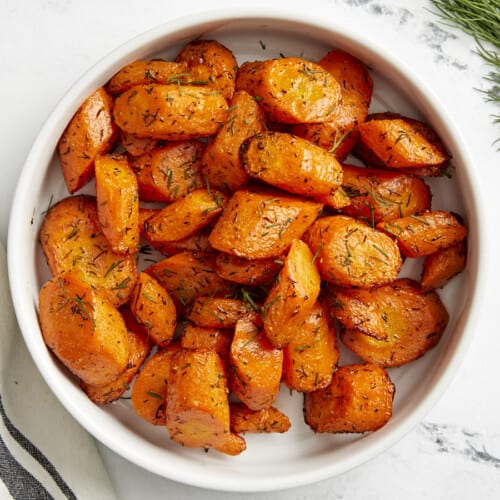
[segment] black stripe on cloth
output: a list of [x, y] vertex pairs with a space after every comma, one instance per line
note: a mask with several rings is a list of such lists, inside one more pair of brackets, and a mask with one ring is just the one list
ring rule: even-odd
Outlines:
[[62, 492], [68, 500], [76, 500], [76, 496], [61, 476], [53, 465], [47, 458], [31, 441], [18, 430], [10, 420], [5, 411], [2, 400], [2, 396], [0, 393], [0, 413], [5, 426], [13, 438], [48, 472]]
[[14, 458], [8, 449], [0, 434], [0, 478], [7, 488], [11, 496], [16, 500], [51, 500], [53, 498], [40, 482]]

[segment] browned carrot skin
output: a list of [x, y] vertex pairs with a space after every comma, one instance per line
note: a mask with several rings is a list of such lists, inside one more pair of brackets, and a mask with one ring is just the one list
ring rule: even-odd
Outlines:
[[300, 238], [317, 217], [322, 208], [322, 204], [305, 200], [278, 192], [272, 192], [245, 190], [239, 190], [232, 195], [223, 213], [217, 221], [209, 237], [209, 241], [213, 248], [240, 257], [250, 259], [259, 259], [281, 256], [289, 247], [294, 238]]
[[91, 286], [117, 306], [126, 303], [137, 279], [137, 264], [133, 254], [124, 255], [113, 251], [99, 224], [95, 197], [84, 195], [65, 198], [54, 205], [48, 210], [40, 230], [40, 242], [53, 276], [70, 273], [81, 281]]
[[240, 66], [236, 83], [236, 88], [247, 92], [258, 99], [259, 104], [271, 121], [290, 124], [323, 122], [329, 119], [335, 112], [341, 100], [341, 87], [330, 73], [317, 64], [298, 58], [289, 57], [262, 61], [246, 62]]
[[130, 354], [126, 324], [120, 314], [113, 304], [89, 286], [84, 284], [70, 275], [56, 276], [44, 284], [39, 295], [40, 320], [42, 333], [45, 343], [68, 369], [86, 384], [97, 386], [107, 385], [117, 379], [125, 371]]
[[236, 325], [230, 349], [230, 356], [229, 360], [231, 381], [230, 386], [235, 395], [249, 408], [256, 411], [270, 406], [278, 395], [282, 373], [283, 353], [281, 349], [274, 348], [269, 342], [258, 323], [258, 319], [250, 315], [247, 317], [239, 320]]
[[408, 216], [377, 224], [377, 229], [386, 233], [395, 238], [400, 249], [403, 255], [410, 257], [422, 257], [436, 252], [454, 245], [464, 239], [467, 234], [467, 228], [450, 212], [439, 210], [428, 211]]
[[404, 173], [372, 168], [366, 168], [350, 165], [343, 165], [343, 175], [342, 188], [349, 198], [350, 203], [345, 207], [341, 208], [341, 212], [354, 217], [362, 218], [372, 225], [381, 222], [425, 211], [431, 209], [431, 192], [429, 187], [421, 178]]
[[342, 215], [323, 216], [313, 223], [304, 237], [315, 257], [315, 263], [323, 280], [340, 286], [351, 287], [369, 287], [390, 282], [396, 278], [403, 262], [397, 245], [390, 237], [354, 218]]
[[190, 448], [214, 448], [221, 452], [233, 455], [239, 454], [247, 447], [244, 439], [230, 432], [230, 425], [228, 391], [224, 365], [218, 354], [212, 350], [199, 350], [181, 349], [174, 353], [170, 361], [170, 368], [167, 387], [166, 410], [166, 426], [172, 440]]
[[387, 373], [382, 367], [371, 364], [363, 365], [348, 365], [339, 367], [334, 373], [331, 384], [326, 388], [305, 394], [304, 403], [305, 422], [316, 432], [345, 433], [358, 433], [374, 431], [384, 426], [392, 416], [392, 406], [395, 389]]
[[126, 132], [142, 137], [167, 140], [185, 140], [214, 135], [226, 119], [227, 102], [222, 95], [204, 90], [197, 86], [189, 85], [182, 86], [173, 84], [168, 85], [150, 84], [151, 85], [135, 86], [119, 95], [115, 100], [113, 115], [116, 125]]
[[[369, 324], [365, 322], [358, 328], [346, 328], [341, 334], [342, 342], [365, 361], [388, 367], [402, 366], [422, 356], [439, 342], [448, 323], [449, 315], [438, 294], [434, 291], [423, 291], [417, 281], [406, 279], [399, 279], [388, 285], [374, 289], [370, 298], [377, 307], [376, 313], [386, 324], [382, 331], [385, 332], [385, 338], [377, 338], [378, 331], [374, 320]], [[343, 305], [339, 301], [332, 312], [338, 314], [341, 321], [345, 321], [345, 315], [339, 313]]]
[[201, 170], [212, 188], [227, 191], [234, 191], [244, 186], [249, 180], [248, 175], [241, 163], [239, 152], [241, 144], [250, 137], [261, 134], [265, 129], [265, 115], [255, 100], [244, 89], [236, 92], [230, 102], [225, 123], [213, 139], [207, 146], [203, 156]]
[[192, 79], [187, 73], [187, 66], [182, 63], [160, 60], [143, 60], [139, 61], [135, 61], [125, 66], [114, 75], [106, 85], [106, 89], [113, 95], [117, 95], [137, 85], [144, 85], [154, 83], [161, 84], [176, 83], [180, 82], [186, 84]]
[[104, 88], [99, 88], [81, 105], [63, 133], [58, 145], [58, 152], [64, 178], [69, 193], [74, 193], [90, 181], [94, 174], [94, 161], [97, 155], [106, 153], [114, 147], [118, 139], [118, 130], [113, 120], [112, 112], [114, 104], [113, 100]]
[[186, 65], [192, 78], [205, 85], [210, 89], [214, 89], [220, 92], [223, 97], [228, 100], [232, 98], [235, 91], [235, 85], [238, 68], [238, 64], [233, 52], [216, 40], [193, 40], [187, 44], [181, 51], [176, 58], [176, 62]]
[[266, 132], [252, 137], [244, 141], [240, 150], [241, 163], [249, 176], [288, 192], [308, 197], [328, 196], [342, 184], [342, 167], [335, 157], [322, 148], [313, 144], [309, 141], [286, 133], [276, 132]]
[[324, 56], [318, 63], [330, 73], [341, 84], [342, 100], [336, 111], [330, 119], [323, 123], [300, 124], [293, 127], [293, 133], [305, 138], [329, 151], [340, 161], [344, 161], [358, 140], [357, 126], [366, 120], [373, 90], [373, 81], [367, 67], [363, 62], [342, 50], [334, 49]]
[[421, 285], [424, 290], [429, 290], [441, 288], [452, 278], [463, 271], [465, 267], [467, 258], [467, 243], [465, 239], [452, 246], [436, 252], [427, 256], [424, 261], [421, 279]]
[[251, 410], [241, 403], [230, 403], [230, 423], [232, 431], [238, 433], [283, 433], [288, 431], [291, 427], [291, 423], [288, 417], [278, 409], [272, 406], [256, 411]]

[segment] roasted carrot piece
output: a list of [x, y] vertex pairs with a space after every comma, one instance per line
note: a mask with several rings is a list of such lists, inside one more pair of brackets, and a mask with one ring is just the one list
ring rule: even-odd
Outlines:
[[133, 384], [131, 394], [131, 399], [134, 410], [141, 418], [154, 425], [165, 425], [165, 411], [167, 387], [170, 369], [171, 358], [176, 351], [180, 349], [180, 344], [171, 344], [166, 350], [159, 350], [146, 360], [142, 367]]
[[327, 386], [330, 382], [339, 358], [339, 353], [336, 341], [336, 330], [330, 327], [325, 310], [318, 301], [309, 313], [298, 326], [295, 334], [283, 350], [283, 382], [291, 389], [303, 392], [310, 392]]
[[281, 349], [274, 348], [269, 342], [258, 323], [258, 318], [252, 315], [248, 316], [239, 320], [236, 325], [230, 349], [230, 356], [229, 360], [231, 380], [230, 387], [238, 398], [249, 408], [253, 410], [259, 410], [271, 406], [279, 391], [282, 372], [283, 354]]
[[206, 350], [208, 349], [215, 350], [226, 363], [228, 359], [230, 345], [232, 340], [232, 330], [223, 328], [202, 327], [186, 322], [181, 333], [181, 344], [183, 348], [190, 349]]
[[321, 279], [318, 271], [313, 261], [313, 255], [307, 245], [300, 240], [294, 240], [285, 259], [284, 264], [263, 305], [263, 324], [266, 335], [273, 346], [281, 348], [288, 344], [297, 332], [297, 322], [311, 311], [320, 293]]
[[104, 154], [110, 151], [116, 143], [118, 138], [118, 130], [114, 123], [112, 115], [113, 105], [113, 99], [104, 88], [99, 88], [84, 101], [64, 131], [58, 144], [58, 152], [63, 174], [68, 191], [72, 194], [76, 192], [94, 176], [94, 160], [98, 154]]
[[186, 318], [199, 326], [211, 328], [233, 328], [238, 320], [248, 312], [246, 305], [240, 300], [232, 298], [220, 297], [198, 297], [192, 303], [189, 310], [186, 315]]
[[382, 221], [386, 221], [431, 209], [431, 192], [429, 187], [421, 178], [400, 172], [371, 168], [366, 168], [350, 165], [343, 165], [343, 175], [342, 188], [350, 199], [349, 205], [342, 209], [341, 212], [354, 217], [362, 218], [373, 225]]
[[127, 326], [128, 334], [128, 341], [130, 349], [130, 356], [125, 370], [115, 381], [103, 386], [94, 386], [86, 384], [82, 382], [81, 387], [92, 401], [98, 404], [107, 404], [117, 400], [130, 388], [132, 380], [138, 372], [140, 368], [150, 351], [152, 344], [142, 326], [138, 324], [127, 306], [119, 310]]
[[278, 258], [256, 259], [250, 260], [222, 252], [218, 252], [216, 259], [216, 266], [217, 272], [223, 279], [243, 285], [256, 286], [271, 282], [279, 271], [283, 264], [283, 260]]
[[400, 249], [403, 254], [408, 257], [422, 257], [436, 252], [454, 245], [464, 239], [467, 234], [467, 229], [457, 218], [453, 213], [436, 209], [435, 211], [428, 211], [399, 218], [386, 222], [380, 222], [376, 227], [380, 230], [395, 238]]
[[239, 190], [232, 195], [223, 213], [217, 221], [209, 237], [209, 242], [215, 249], [244, 258], [251, 259], [278, 257], [287, 251], [293, 239], [300, 238], [317, 217], [322, 208], [322, 204], [305, 200], [278, 192], [268, 191]]
[[366, 121], [358, 126], [359, 140], [355, 150], [356, 155], [371, 166], [393, 168], [412, 168], [445, 167], [450, 157], [440, 139], [430, 126], [420, 121], [408, 117], [389, 114], [378, 114], [368, 117]]
[[244, 186], [249, 180], [248, 174], [242, 166], [239, 153], [241, 144], [248, 138], [262, 133], [265, 128], [265, 116], [255, 100], [244, 89], [236, 92], [230, 102], [225, 123], [213, 139], [207, 146], [203, 156], [201, 170], [212, 188], [227, 191], [234, 191]]
[[283, 132], [268, 132], [251, 137], [244, 142], [240, 150], [241, 162], [249, 176], [288, 192], [309, 197], [324, 196], [329, 195], [341, 185], [342, 179], [342, 167], [332, 154], [307, 140]]
[[239, 403], [230, 403], [230, 424], [232, 432], [241, 433], [283, 433], [288, 431], [291, 427], [291, 423], [288, 417], [278, 409], [272, 406], [256, 411], [250, 409], [243, 404]]
[[193, 235], [208, 225], [215, 218], [221, 213], [226, 202], [226, 197], [221, 193], [204, 189], [199, 189], [189, 193], [168, 205], [152, 217], [148, 218], [144, 226], [147, 240], [156, 243], [164, 243], [181, 240]]
[[[228, 391], [224, 365], [218, 354], [212, 350], [203, 351], [199, 350], [182, 349], [172, 355], [167, 387], [166, 414], [166, 426], [170, 434], [171, 439], [187, 447], [198, 448], [213, 448], [221, 452], [233, 455], [241, 453], [246, 447], [245, 441], [240, 437], [231, 433], [230, 426]], [[238, 442], [240, 446], [234, 446]]]
[[95, 159], [95, 177], [98, 219], [103, 232], [115, 252], [135, 254], [138, 250], [140, 233], [139, 224], [139, 200], [137, 179], [125, 156], [121, 155], [101, 155]]
[[[448, 322], [449, 315], [438, 294], [434, 291], [423, 291], [416, 281], [406, 278], [401, 278], [390, 284], [372, 290], [370, 299], [377, 305], [374, 309], [377, 315], [379, 325], [383, 322], [382, 330], [378, 328], [375, 320], [363, 323], [360, 328], [346, 328], [341, 334], [342, 342], [365, 361], [388, 367], [401, 366], [420, 357], [437, 344], [442, 336]], [[339, 320], [346, 322], [346, 314], [341, 314], [342, 303], [333, 310], [334, 314], [339, 314]]]
[[374, 431], [384, 426], [392, 416], [392, 406], [395, 389], [386, 370], [379, 366], [371, 364], [363, 365], [348, 365], [339, 367], [334, 373], [331, 384], [326, 388], [306, 394], [304, 400], [304, 413], [306, 422], [315, 432], [346, 433], [358, 433]]
[[343, 215], [323, 216], [313, 223], [304, 237], [315, 257], [314, 261], [323, 280], [340, 286], [369, 287], [386, 283], [394, 280], [397, 276], [402, 264], [401, 254], [396, 243], [388, 236], [357, 219]]
[[205, 147], [202, 142], [194, 140], [186, 141], [173, 141], [163, 146], [155, 148], [148, 152], [130, 160], [130, 164], [137, 177], [140, 199], [144, 201], [171, 202], [194, 190], [204, 187], [205, 183], [201, 173], [201, 161]]
[[305, 138], [329, 151], [340, 161], [344, 161], [347, 156], [354, 146], [358, 138], [357, 126], [365, 121], [373, 91], [373, 81], [366, 65], [361, 61], [350, 54], [338, 49], [334, 49], [324, 56], [318, 63], [322, 67], [328, 71], [341, 85], [342, 97], [341, 103], [328, 121], [322, 123], [300, 124], [293, 127], [293, 133]]
[[173, 299], [179, 314], [197, 297], [211, 295], [218, 293], [223, 295], [231, 291], [231, 286], [216, 274], [214, 259], [210, 256], [195, 253], [188, 251], [183, 251], [166, 258], [146, 268], [145, 271], [158, 280], [169, 293]]
[[330, 73], [317, 64], [300, 58], [287, 57], [278, 59], [271, 59], [262, 61], [246, 62], [240, 66], [236, 83], [236, 88], [247, 92], [258, 99], [259, 104], [271, 121], [291, 124], [324, 122], [335, 112], [341, 100], [341, 89], [339, 84]]
[[113, 114], [116, 125], [123, 130], [141, 137], [150, 137], [155, 139], [172, 140], [185, 140], [214, 135], [226, 119], [227, 101], [218, 93], [208, 92], [204, 89], [193, 85], [172, 85], [150, 84], [151, 85], [135, 86], [116, 97]]
[[158, 141], [154, 139], [148, 138], [141, 138], [123, 131], [120, 131], [120, 141], [125, 150], [130, 156], [135, 157], [140, 156], [151, 151], [158, 145]]
[[40, 320], [43, 338], [46, 344], [69, 370], [86, 384], [97, 386], [107, 385], [117, 379], [125, 370], [130, 356], [127, 329], [122, 317], [113, 304], [89, 286], [68, 275], [54, 277], [42, 286], [39, 296]]
[[173, 301], [164, 287], [154, 278], [145, 272], [141, 272], [138, 277], [137, 281], [131, 296], [130, 307], [138, 322], [144, 325], [152, 341], [157, 345], [164, 348], [172, 341], [177, 324], [177, 312]]
[[109, 242], [102, 232], [98, 219], [96, 201], [95, 197], [84, 195], [65, 198], [54, 205], [48, 210], [40, 230], [40, 241], [50, 269], [53, 275], [70, 273], [81, 281], [91, 286], [117, 306], [124, 304], [128, 299], [133, 288], [137, 277], [137, 267], [135, 256], [131, 254], [123, 255], [113, 251]]
[[129, 63], [122, 68], [110, 79], [105, 88], [113, 95], [117, 95], [137, 85], [144, 85], [154, 83], [158, 84], [179, 83], [187, 84], [190, 80], [187, 74], [187, 66], [183, 63], [161, 60], [140, 60]]
[[466, 238], [458, 243], [452, 246], [436, 252], [427, 256], [424, 261], [421, 279], [421, 285], [424, 290], [429, 290], [443, 287], [449, 280], [461, 272], [465, 269], [467, 254], [467, 247]]
[[201, 83], [205, 84], [211, 89], [218, 90], [225, 99], [231, 99], [235, 90], [236, 75], [238, 70], [238, 64], [233, 52], [216, 40], [199, 40], [191, 40], [181, 51], [176, 58], [176, 61], [187, 66], [188, 70], [194, 78], [201, 79], [205, 79]]

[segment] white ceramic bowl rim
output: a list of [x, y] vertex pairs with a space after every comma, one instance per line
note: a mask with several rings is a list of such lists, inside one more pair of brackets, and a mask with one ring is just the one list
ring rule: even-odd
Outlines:
[[35, 266], [33, 254], [36, 236], [30, 224], [33, 209], [26, 200], [37, 199], [42, 187], [32, 180], [43, 162], [49, 162], [54, 150], [54, 144], [80, 102], [95, 88], [97, 82], [104, 83], [113, 74], [146, 46], [159, 49], [158, 40], [176, 33], [180, 37], [193, 32], [194, 25], [199, 32], [242, 19], [252, 19], [271, 22], [277, 20], [288, 25], [307, 25], [313, 29], [330, 33], [336, 41], [347, 40], [351, 46], [359, 46], [365, 53], [364, 59], [377, 64], [377, 70], [389, 69], [396, 84], [410, 89], [417, 97], [424, 114], [433, 114], [435, 125], [445, 132], [445, 141], [466, 166], [473, 165], [461, 134], [428, 86], [404, 63], [396, 59], [373, 40], [366, 39], [354, 30], [334, 21], [301, 11], [249, 7], [212, 10], [192, 16], [175, 19], [150, 30], [122, 45], [100, 61], [80, 78], [61, 100], [45, 123], [32, 147], [18, 182], [9, 224], [8, 263], [12, 297], [20, 327], [29, 350], [40, 372], [60, 401], [79, 423], [99, 440], [119, 454], [142, 467], [171, 479], [202, 487], [232, 491], [268, 491], [303, 485], [342, 473], [372, 458], [395, 443], [418, 423], [436, 402], [450, 382], [463, 360], [472, 339], [472, 327], [479, 312], [480, 294], [483, 288], [485, 253], [484, 239], [479, 222], [484, 211], [474, 193], [479, 193], [471, 167], [460, 171], [464, 193], [469, 205], [470, 239], [477, 242], [475, 253], [469, 258], [470, 284], [473, 295], [463, 306], [463, 312], [458, 322], [453, 340], [453, 349], [447, 354], [445, 363], [435, 369], [435, 383], [431, 389], [417, 397], [414, 405], [397, 415], [398, 424], [389, 431], [385, 428], [347, 447], [340, 463], [324, 463], [315, 470], [289, 476], [259, 478], [252, 475], [221, 478], [209, 471], [180, 470], [171, 463], [156, 463], [156, 456], [143, 454], [138, 443], [127, 443], [112, 438], [102, 426], [96, 425], [92, 415], [80, 412], [78, 402], [65, 396], [67, 382], [55, 373], [54, 363], [40, 342], [40, 333], [36, 311], [38, 290], [32, 290], [30, 276]]

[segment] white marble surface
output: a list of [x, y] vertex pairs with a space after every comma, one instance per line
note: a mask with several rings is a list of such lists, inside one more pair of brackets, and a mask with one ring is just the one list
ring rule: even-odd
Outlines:
[[[207, 491], [187, 486], [155, 476], [129, 463], [102, 445], [100, 450], [120, 499], [190, 498], [195, 499], [346, 499], [500, 499], [500, 405], [497, 362], [500, 345], [498, 321], [494, 315], [500, 304], [496, 284], [500, 282], [500, 270], [491, 251], [488, 287], [480, 320], [474, 325], [476, 335], [463, 365], [449, 389], [420, 425], [389, 450], [371, 461], [335, 478], [290, 490], [255, 494], [241, 494]], [[91, 65], [119, 44], [148, 28], [175, 17], [205, 9], [246, 3], [228, 0], [167, 2], [163, 0], [0, 0], [0, 159], [0, 239], [6, 243], [9, 209], [16, 180], [32, 142], [47, 116], [68, 87]], [[473, 88], [486, 88], [481, 77], [488, 69], [473, 52], [475, 42], [457, 30], [443, 26], [429, 11], [430, 2], [423, 0], [311, 0], [304, 2], [285, 0], [271, 3], [294, 9], [317, 9], [333, 19], [341, 18], [365, 34], [374, 35], [398, 56], [410, 62], [416, 72], [428, 80], [462, 131], [475, 163], [490, 225], [495, 232], [488, 243], [493, 250], [500, 250], [500, 239], [497, 228], [500, 205], [500, 156], [493, 143], [500, 135], [500, 127], [492, 124], [491, 114], [500, 112]]]

